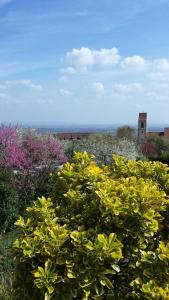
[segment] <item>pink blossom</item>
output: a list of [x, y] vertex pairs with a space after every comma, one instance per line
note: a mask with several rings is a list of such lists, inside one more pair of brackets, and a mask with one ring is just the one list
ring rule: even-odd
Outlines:
[[15, 126], [8, 126], [0, 125], [0, 165], [10, 168], [14, 168], [24, 171], [32, 169], [36, 169], [39, 167], [49, 168], [52, 164], [53, 165], [63, 164], [67, 159], [64, 153], [63, 148], [59, 141], [54, 138], [50, 135], [43, 136], [31, 130], [27, 131], [22, 131], [19, 127]]

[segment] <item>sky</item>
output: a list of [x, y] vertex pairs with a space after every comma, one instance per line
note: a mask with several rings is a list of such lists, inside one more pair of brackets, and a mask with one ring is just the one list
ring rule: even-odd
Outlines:
[[164, 124], [169, 126], [169, 0], [20, 0], [0, 0], [0, 123], [6, 123], [41, 126], [104, 125], [129, 124], [136, 124], [138, 112], [147, 112], [149, 123], [154, 124]]

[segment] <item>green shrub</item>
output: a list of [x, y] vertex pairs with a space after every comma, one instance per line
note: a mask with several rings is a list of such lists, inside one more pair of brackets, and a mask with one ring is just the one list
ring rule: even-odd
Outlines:
[[8, 233], [0, 236], [0, 300], [13, 300], [12, 282], [13, 263], [12, 246], [13, 241], [15, 240], [17, 236], [17, 232], [13, 231], [12, 231]]
[[74, 163], [66, 163], [58, 174], [53, 174], [53, 192], [52, 199], [40, 198], [35, 202], [33, 206], [27, 209], [28, 216], [25, 220], [21, 217], [16, 223], [20, 231], [20, 236], [15, 242], [14, 246], [16, 267], [15, 268], [13, 285], [15, 292], [15, 299], [33, 300], [38, 299], [53, 300], [80, 299], [168, 299], [169, 276], [169, 249], [167, 233], [168, 229], [165, 220], [168, 215], [169, 168], [161, 163], [156, 162], [126, 161], [123, 157], [113, 156], [114, 164], [109, 167], [98, 167], [93, 158], [86, 153], [75, 153]]
[[0, 233], [4, 233], [12, 229], [15, 222], [18, 216], [18, 209], [19, 203], [17, 194], [14, 189], [12, 184], [13, 178], [13, 174], [5, 169], [1, 167], [0, 170]]
[[117, 128], [116, 137], [120, 139], [126, 138], [127, 140], [136, 141], [136, 133], [135, 129], [131, 127], [126, 125], [127, 126], [122, 126]]

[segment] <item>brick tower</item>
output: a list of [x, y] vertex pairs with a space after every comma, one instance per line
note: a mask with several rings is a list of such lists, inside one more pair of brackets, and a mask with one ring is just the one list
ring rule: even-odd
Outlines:
[[147, 113], [139, 113], [138, 122], [138, 144], [142, 144], [146, 143], [147, 131]]

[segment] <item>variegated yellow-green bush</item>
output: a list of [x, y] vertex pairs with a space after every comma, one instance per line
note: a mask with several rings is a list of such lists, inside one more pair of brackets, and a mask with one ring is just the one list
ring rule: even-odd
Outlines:
[[169, 168], [165, 165], [155, 162], [126, 161], [123, 157], [114, 156], [112, 166], [100, 168], [95, 162], [93, 157], [85, 153], [75, 153], [74, 163], [66, 163], [58, 174], [53, 174], [53, 194], [47, 200], [43, 197], [38, 199], [33, 206], [27, 209], [28, 213], [27, 219], [20, 218], [16, 224], [20, 231], [19, 239], [14, 242], [15, 260], [15, 267], [13, 287], [15, 292], [15, 299], [34, 300], [40, 300], [103, 299], [169, 299], [169, 259], [168, 226], [166, 222], [168, 216]]

